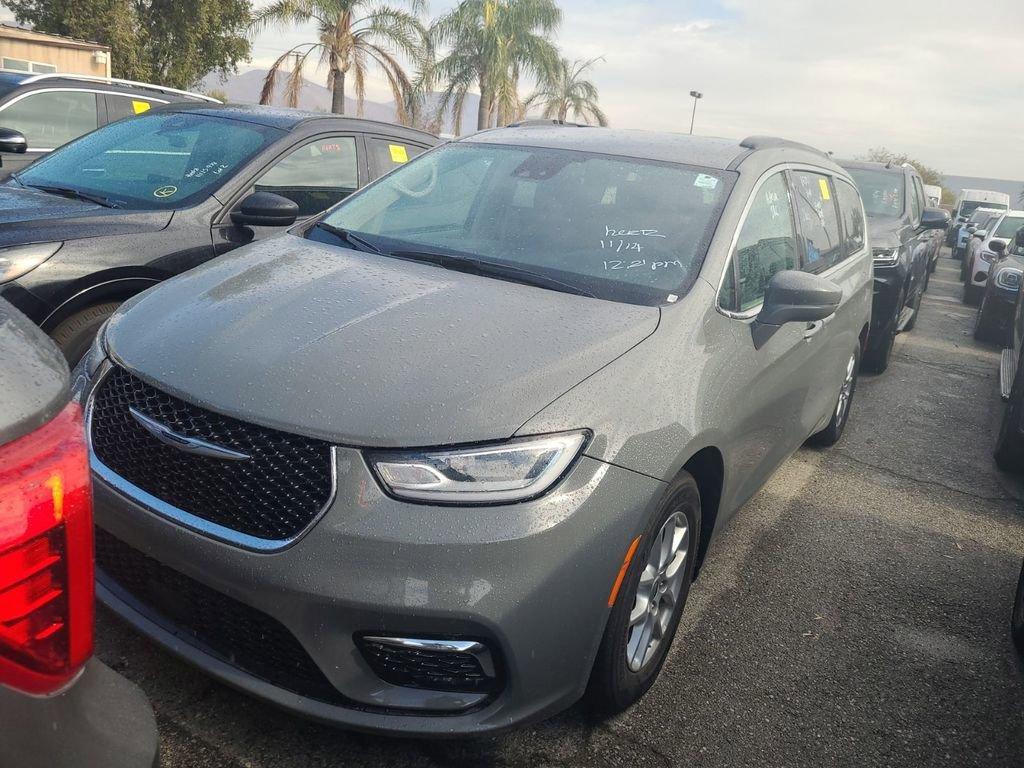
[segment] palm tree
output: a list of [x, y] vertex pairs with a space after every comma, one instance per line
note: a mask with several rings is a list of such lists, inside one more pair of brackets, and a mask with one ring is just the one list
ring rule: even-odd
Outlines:
[[477, 125], [481, 129], [491, 126], [494, 121], [510, 119], [519, 109], [518, 85], [521, 74], [530, 73], [540, 78], [550, 77], [558, 63], [557, 50], [548, 37], [560, 24], [561, 12], [553, 0], [463, 0], [456, 8], [436, 21], [430, 30], [434, 46], [448, 48], [449, 53], [436, 62], [431, 74], [433, 78], [446, 84], [440, 99], [439, 108], [442, 112], [451, 109], [458, 129], [464, 102], [471, 87], [476, 85], [480, 92]]
[[297, 106], [303, 79], [303, 69], [310, 55], [316, 54], [319, 63], [328, 67], [328, 87], [332, 92], [332, 112], [344, 115], [346, 78], [352, 75], [358, 114], [362, 115], [365, 96], [365, 78], [372, 64], [383, 73], [393, 93], [399, 120], [406, 119], [405, 106], [411, 83], [395, 53], [400, 53], [413, 60], [421, 56], [426, 42], [426, 31], [416, 16], [425, 9], [424, 0], [403, 0], [408, 10], [372, 3], [368, 0], [276, 0], [255, 16], [252, 26], [255, 32], [274, 24], [287, 26], [315, 21], [319, 34], [318, 41], [301, 44], [285, 52], [276, 60], [264, 80], [259, 103], [266, 104], [272, 100], [279, 72], [291, 61], [284, 99], [289, 106]]
[[571, 115], [576, 120], [582, 119], [604, 127], [608, 125], [607, 117], [598, 105], [598, 92], [596, 86], [589, 80], [583, 79], [583, 73], [598, 61], [603, 61], [603, 57], [597, 57], [585, 61], [581, 60], [570, 62], [566, 59], [562, 58], [553, 78], [544, 81], [539, 89], [524, 102], [522, 114], [535, 105], [543, 108], [543, 118], [556, 119], [564, 121]]

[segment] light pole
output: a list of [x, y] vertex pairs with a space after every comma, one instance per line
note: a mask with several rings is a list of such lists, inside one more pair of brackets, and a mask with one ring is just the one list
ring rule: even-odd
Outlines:
[[693, 108], [691, 118], [691, 124], [689, 133], [692, 135], [694, 126], [696, 107], [697, 109], [697, 101], [703, 97], [703, 94], [700, 92], [695, 90], [691, 90], [689, 95], [694, 99]]

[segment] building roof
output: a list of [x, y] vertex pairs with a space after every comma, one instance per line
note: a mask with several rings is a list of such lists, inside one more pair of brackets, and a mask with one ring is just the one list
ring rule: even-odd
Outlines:
[[0, 22], [0, 37], [14, 38], [43, 43], [49, 42], [66, 47], [93, 50], [112, 51], [110, 46], [97, 42], [78, 39], [65, 36], [41, 32], [18, 25], [9, 21]]

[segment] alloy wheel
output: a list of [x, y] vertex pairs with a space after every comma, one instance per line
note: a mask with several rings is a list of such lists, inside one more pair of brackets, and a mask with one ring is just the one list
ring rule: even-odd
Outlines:
[[630, 614], [628, 634], [625, 652], [629, 669], [637, 673], [656, 655], [672, 620], [680, 595], [686, 570], [685, 566], [690, 544], [689, 524], [685, 515], [680, 511], [669, 516], [653, 540], [647, 555], [647, 561], [637, 586], [633, 608]]
[[845, 421], [853, 391], [854, 386], [856, 363], [856, 354], [850, 356], [847, 368], [846, 375], [840, 392], [835, 414], [835, 422], [837, 426], [841, 426]]

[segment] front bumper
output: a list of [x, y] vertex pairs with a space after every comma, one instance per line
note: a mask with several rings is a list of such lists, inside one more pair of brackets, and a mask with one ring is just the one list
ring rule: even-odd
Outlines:
[[904, 271], [898, 267], [880, 268], [876, 267], [874, 271], [871, 322], [869, 338], [880, 339], [885, 338], [885, 334], [890, 331], [893, 324], [897, 323], [900, 310], [899, 299], [906, 275]]
[[[480, 734], [548, 716], [574, 703], [584, 691], [608, 614], [607, 598], [630, 542], [643, 528], [665, 485], [660, 481], [584, 456], [552, 492], [532, 502], [492, 507], [438, 507], [397, 501], [382, 493], [357, 449], [336, 448], [337, 491], [333, 502], [317, 524], [287, 549], [272, 553], [252, 552], [199, 534], [151, 510], [94, 457], [95, 519], [102, 532], [202, 587], [284, 626], [337, 696], [310, 695], [260, 670], [174, 624], [160, 605], [144, 604], [131, 589], [105, 572], [102, 557], [98, 562], [98, 594], [101, 600], [150, 638], [230, 685], [310, 718], [370, 731], [412, 735]], [[393, 685], [376, 676], [357, 641], [363, 635], [473, 639], [491, 650], [499, 673], [499, 689], [492, 693], [457, 693]], [[238, 612], [215, 613], [207, 624], [231, 620]]]

